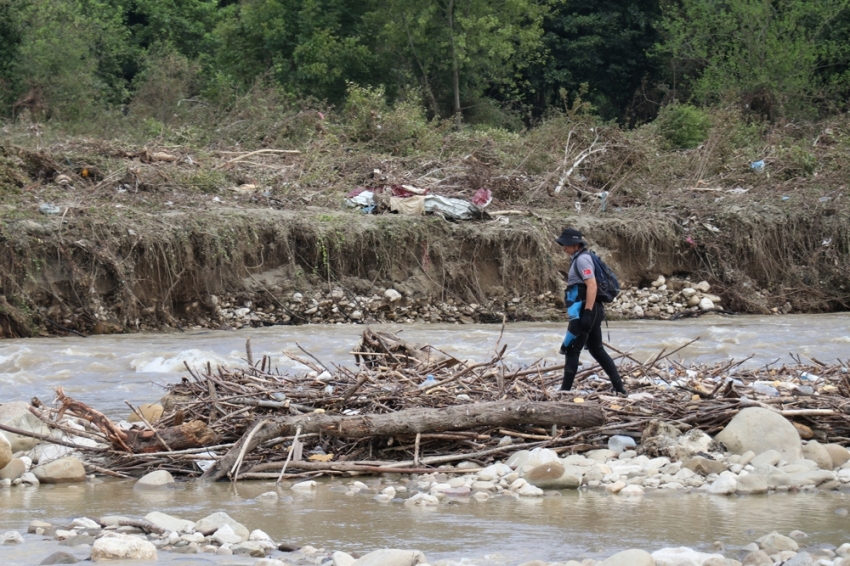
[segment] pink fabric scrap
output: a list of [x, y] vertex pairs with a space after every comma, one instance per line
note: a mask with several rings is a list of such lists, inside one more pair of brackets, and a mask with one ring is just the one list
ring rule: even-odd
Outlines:
[[481, 208], [486, 207], [492, 200], [492, 194], [489, 189], [481, 188], [476, 191], [470, 200], [475, 205]]

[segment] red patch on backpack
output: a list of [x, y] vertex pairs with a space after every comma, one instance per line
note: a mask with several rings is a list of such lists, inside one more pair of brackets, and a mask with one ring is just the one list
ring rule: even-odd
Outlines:
[[590, 269], [586, 269], [583, 271], [583, 275], [588, 276], [592, 275], [592, 270]]

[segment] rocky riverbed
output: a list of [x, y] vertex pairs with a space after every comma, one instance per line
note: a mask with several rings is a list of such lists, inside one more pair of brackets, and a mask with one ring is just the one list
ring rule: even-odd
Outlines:
[[[644, 432], [638, 444], [631, 436], [612, 435], [606, 447], [567, 456], [545, 448], [522, 450], [523, 439], [505, 437], [504, 444], [516, 444], [516, 449], [507, 459], [485, 467], [471, 461], [427, 474], [395, 474], [364, 480], [353, 478], [321, 484], [313, 480], [282, 484], [292, 493], [309, 493], [325, 488], [344, 497], [369, 497], [378, 505], [401, 505], [409, 509], [436, 507], [458, 502], [487, 506], [487, 502], [561, 496], [565, 489], [594, 490], [619, 499], [641, 498], [650, 490], [681, 490], [719, 497], [850, 489], [850, 451], [840, 445], [801, 440], [798, 430], [778, 412], [760, 407], [745, 408], [713, 439], [696, 428], [683, 432], [670, 423], [653, 422]], [[253, 531], [221, 512], [195, 520], [152, 511], [143, 517], [79, 517], [66, 526], [36, 521], [29, 525], [27, 537], [52, 540], [69, 547], [71, 558], [61, 556], [43, 564], [90, 558], [95, 561], [136, 559], [157, 560], [161, 553], [185, 553], [250, 557], [255, 565], [287, 565], [380, 566], [428, 564], [426, 557], [417, 550], [382, 549], [356, 557], [342, 550], [307, 547], [295, 548], [275, 541], [252, 524]], [[836, 547], [806, 547], [804, 532], [770, 533], [741, 548], [707, 553], [688, 548], [632, 549], [599, 560], [565, 557], [563, 562], [526, 562], [533, 565], [606, 566], [717, 566], [777, 564], [788, 566], [850, 566], [850, 542]], [[0, 434], [0, 489], [36, 489], [43, 483], [100, 482], [94, 474], [86, 475], [85, 460], [75, 455], [50, 454], [47, 442], [24, 449], [14, 434], [11, 442]], [[155, 492], [174, 488], [174, 480], [167, 471], [159, 470], [140, 478], [133, 489]], [[277, 490], [256, 497], [258, 505], [281, 506], [286, 495]], [[4, 545], [26, 544], [27, 539], [18, 532], [3, 534]], [[430, 564], [444, 566], [460, 563], [438, 559]]]
[[[187, 322], [198, 327], [234, 329], [285, 324], [323, 323], [344, 324], [385, 323], [451, 323], [466, 324], [511, 321], [555, 320], [563, 318], [563, 298], [551, 292], [527, 295], [496, 297], [487, 304], [467, 303], [449, 298], [444, 301], [417, 295], [402, 288], [378, 288], [372, 295], [357, 295], [338, 287], [326, 292], [311, 293], [294, 292], [284, 301], [273, 303], [261, 294], [249, 297], [220, 297], [211, 295], [189, 307]], [[691, 316], [714, 311], [723, 311], [723, 297], [710, 293], [711, 287], [705, 280], [696, 283], [681, 279], [669, 279], [661, 276], [645, 287], [626, 287], [614, 302], [607, 306], [608, 316], [613, 319], [668, 319], [679, 316]], [[774, 308], [773, 312], [789, 313], [789, 308]]]

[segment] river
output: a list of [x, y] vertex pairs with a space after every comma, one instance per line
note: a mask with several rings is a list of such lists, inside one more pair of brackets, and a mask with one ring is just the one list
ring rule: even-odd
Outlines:
[[[276, 487], [266, 482], [201, 486], [190, 483], [160, 494], [134, 493], [131, 482], [109, 481], [98, 484], [0, 489], [0, 531], [24, 529], [34, 518], [62, 522], [78, 516], [121, 513], [142, 515], [154, 509], [193, 520], [222, 509], [251, 528], [262, 528], [276, 540], [360, 552], [382, 547], [419, 548], [432, 560], [469, 558], [472, 564], [514, 564], [528, 559], [557, 560], [580, 557], [603, 557], [621, 549], [636, 547], [653, 550], [667, 546], [687, 546], [708, 551], [716, 540], [733, 549], [775, 529], [785, 534], [796, 528], [808, 532], [807, 544], [839, 544], [850, 541], [850, 492], [787, 494], [728, 498], [657, 490], [636, 501], [609, 496], [603, 492], [566, 491], [558, 496], [527, 501], [499, 500], [444, 505], [432, 510], [411, 509], [402, 505], [377, 503], [367, 496], [344, 497], [328, 480], [313, 496], [298, 496], [280, 488], [285, 498], [275, 505], [261, 504], [253, 498]], [[31, 339], [0, 342], [0, 401], [27, 400], [35, 396], [49, 403], [53, 387], [61, 385], [68, 394], [118, 419], [128, 414], [124, 400], [137, 404], [156, 401], [163, 393], [161, 386], [181, 378], [184, 362], [196, 367], [207, 362], [232, 366], [244, 364], [246, 339], [250, 338], [254, 355], [268, 354], [282, 371], [294, 373], [305, 369], [282, 354], [283, 350], [300, 354], [296, 343], [323, 361], [349, 365], [362, 328], [349, 325], [274, 327], [226, 332], [192, 331], [181, 333]], [[791, 353], [828, 362], [850, 358], [850, 315], [846, 314], [776, 316], [713, 316], [673, 322], [657, 321], [612, 322], [604, 332], [606, 341], [640, 359], [698, 340], [676, 354], [677, 359], [709, 363], [752, 356], [747, 364], [794, 363]], [[501, 332], [498, 325], [424, 325], [387, 326], [413, 342], [432, 344], [458, 357], [481, 360], [492, 354]], [[564, 325], [545, 323], [508, 324], [501, 339], [508, 347], [507, 362], [521, 366], [542, 359], [555, 363]], [[15, 550], [0, 549], [14, 563]]]

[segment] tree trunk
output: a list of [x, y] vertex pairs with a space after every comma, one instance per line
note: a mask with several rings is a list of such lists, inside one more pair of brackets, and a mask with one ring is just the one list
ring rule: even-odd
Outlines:
[[216, 436], [203, 421], [196, 420], [179, 425], [157, 430], [159, 439], [152, 430], [133, 430], [127, 431], [127, 443], [132, 449], [133, 453], [144, 453], [161, 452], [170, 450], [180, 450], [205, 446], [215, 444]]
[[448, 24], [451, 44], [452, 66], [453, 102], [453, 108], [454, 118], [458, 127], [461, 122], [460, 90], [459, 83], [459, 65], [455, 41], [453, 12], [454, 4], [454, 0], [450, 0], [448, 4], [447, 13]]
[[[418, 408], [398, 411], [393, 413], [356, 416], [342, 416], [323, 413], [313, 413], [275, 420], [256, 432], [248, 443], [244, 453], [249, 452], [267, 440], [280, 436], [292, 436], [299, 430], [301, 434], [315, 433], [344, 438], [361, 438], [371, 436], [390, 436], [492, 427], [504, 427], [520, 425], [528, 425], [570, 427], [593, 427], [603, 425], [606, 418], [599, 407], [571, 403], [508, 401], [499, 401], [438, 408]], [[246, 441], [244, 436], [218, 463], [207, 470], [201, 478], [215, 481], [227, 474], [237, 459]]]

